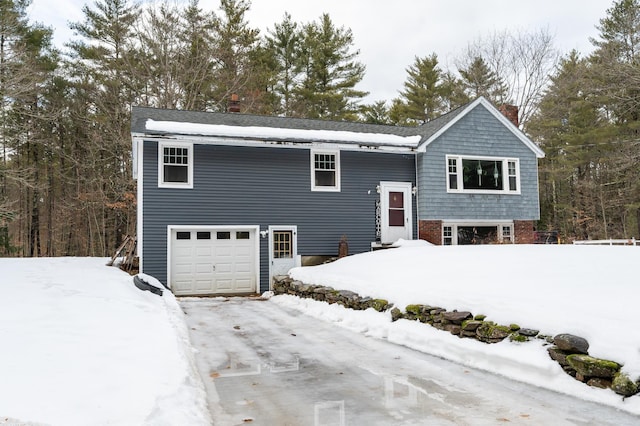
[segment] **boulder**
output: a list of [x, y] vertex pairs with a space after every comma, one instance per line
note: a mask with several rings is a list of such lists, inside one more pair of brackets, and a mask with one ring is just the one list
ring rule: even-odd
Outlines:
[[625, 397], [628, 397], [636, 394], [640, 392], [640, 388], [639, 384], [634, 382], [624, 373], [618, 372], [614, 377], [611, 387], [614, 392]]
[[560, 349], [571, 353], [578, 354], [588, 354], [589, 344], [587, 340], [581, 337], [569, 334], [558, 334], [553, 339], [553, 343]]
[[396, 321], [403, 318], [403, 315], [401, 311], [397, 307], [393, 307], [395, 308], [391, 309], [391, 313], [392, 321]]
[[605, 389], [610, 388], [613, 382], [609, 379], [600, 378], [596, 377], [598, 378], [592, 378], [587, 381], [587, 385], [594, 387]]
[[444, 329], [452, 334], [456, 335], [460, 335], [461, 330], [461, 326], [456, 324], [446, 324], [445, 326], [444, 324]]
[[389, 308], [389, 303], [387, 300], [383, 299], [374, 299], [371, 303], [371, 307], [377, 311], [380, 312], [384, 311]]
[[568, 353], [562, 350], [555, 346], [551, 346], [547, 350], [551, 358], [557, 362], [562, 366], [566, 366], [568, 365], [567, 358]]
[[529, 337], [534, 337], [538, 335], [539, 334], [539, 330], [530, 329], [526, 328], [522, 328], [517, 332], [521, 335]]
[[464, 321], [462, 324], [462, 330], [466, 332], [475, 332], [479, 326], [483, 324], [483, 322], [482, 321], [472, 320], [467, 320], [469, 321]]
[[600, 359], [582, 354], [572, 354], [567, 356], [567, 361], [569, 365], [577, 371], [577, 373], [587, 378], [598, 378], [613, 379], [616, 374], [621, 368], [620, 364], [613, 361]]
[[445, 320], [449, 321], [454, 324], [460, 325], [464, 321], [472, 318], [474, 316], [470, 312], [464, 311], [459, 312], [455, 311], [450, 312], [444, 312], [442, 315]]
[[489, 343], [496, 343], [506, 338], [510, 334], [510, 330], [508, 327], [497, 325], [491, 322], [483, 322], [483, 324], [476, 329], [476, 335], [479, 340]]

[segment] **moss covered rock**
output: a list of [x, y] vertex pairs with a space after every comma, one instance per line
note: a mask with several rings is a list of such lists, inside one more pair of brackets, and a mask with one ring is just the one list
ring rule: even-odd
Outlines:
[[376, 311], [381, 312], [387, 309], [389, 303], [387, 300], [383, 299], [375, 299], [371, 301], [371, 305]]
[[580, 374], [585, 377], [595, 377], [612, 379], [621, 368], [620, 364], [613, 361], [600, 359], [582, 354], [572, 354], [567, 356], [567, 363]]
[[619, 372], [614, 376], [611, 388], [615, 392], [620, 395], [627, 397], [634, 395], [640, 392], [640, 386], [629, 378], [627, 374]]
[[462, 329], [463, 331], [474, 332], [476, 331], [478, 327], [480, 327], [483, 323], [482, 321], [474, 320], [467, 320], [462, 322]]
[[509, 336], [509, 340], [513, 342], [525, 342], [529, 341], [529, 337], [522, 335], [517, 332], [513, 333], [512, 332]]
[[401, 311], [397, 307], [393, 307], [395, 308], [391, 309], [391, 313], [392, 321], [396, 321], [403, 318], [403, 315]]
[[476, 331], [476, 334], [479, 340], [489, 343], [495, 343], [505, 339], [511, 332], [509, 327], [497, 325], [492, 322], [483, 322], [483, 324], [478, 327]]

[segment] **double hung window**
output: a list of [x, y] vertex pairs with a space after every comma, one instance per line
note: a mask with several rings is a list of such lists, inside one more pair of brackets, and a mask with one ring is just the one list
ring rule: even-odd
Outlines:
[[158, 162], [158, 179], [159, 187], [178, 188], [193, 188], [193, 145], [182, 143], [163, 143], [159, 143]]
[[340, 191], [340, 155], [339, 151], [327, 151], [311, 150], [311, 187], [312, 191]]

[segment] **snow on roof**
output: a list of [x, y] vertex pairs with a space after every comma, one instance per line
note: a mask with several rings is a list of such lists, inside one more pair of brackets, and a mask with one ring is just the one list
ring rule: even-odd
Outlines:
[[147, 118], [145, 128], [148, 130], [171, 133], [226, 137], [237, 137], [262, 139], [324, 141], [402, 146], [416, 147], [421, 139], [421, 135], [405, 136], [387, 134], [344, 131], [281, 128], [246, 126], [235, 126], [166, 121], [158, 121]]

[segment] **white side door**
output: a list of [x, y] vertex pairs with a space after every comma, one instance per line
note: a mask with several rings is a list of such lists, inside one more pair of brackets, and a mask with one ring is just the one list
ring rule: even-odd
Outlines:
[[381, 182], [380, 186], [381, 208], [381, 243], [392, 243], [401, 238], [408, 240], [412, 239], [412, 231], [413, 227], [412, 216], [412, 186], [411, 182]]
[[296, 266], [297, 252], [297, 226], [269, 226], [269, 269], [270, 283], [275, 275], [286, 275], [290, 269]]

